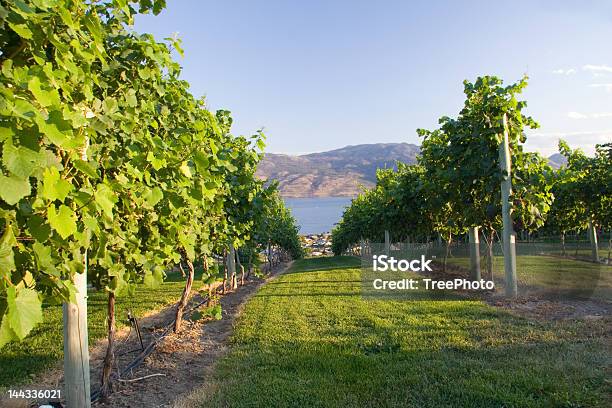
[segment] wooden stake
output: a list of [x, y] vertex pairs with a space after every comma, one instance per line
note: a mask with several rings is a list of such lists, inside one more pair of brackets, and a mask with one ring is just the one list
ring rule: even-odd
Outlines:
[[592, 253], [592, 260], [595, 262], [599, 262], [598, 243], [598, 241], [596, 229], [592, 222], [593, 221], [589, 221], [588, 227], [589, 233], [589, 237], [591, 245]]
[[114, 363], [114, 354], [115, 328], [116, 324], [115, 317], [115, 302], [116, 298], [114, 292], [109, 292], [108, 295], [107, 311], [108, 319], [108, 325], [107, 332], [108, 344], [103, 366], [101, 389], [100, 391], [102, 400], [105, 401], [112, 392], [112, 384], [110, 376], [111, 376], [112, 370]]
[[77, 290], [76, 299], [76, 304], [68, 303], [63, 304], [64, 362], [64, 383], [66, 403], [68, 408], [90, 407], [90, 374], [88, 344], [87, 313], [87, 273], [85, 269], [85, 272], [75, 274], [73, 281]]
[[236, 289], [236, 255], [234, 245], [230, 243], [229, 247], [229, 251], [227, 261], [229, 278], [230, 280], [230, 289]]
[[390, 235], [388, 230], [385, 230], [384, 233], [384, 241], [385, 239], [384, 246], [384, 250], [386, 255], [389, 255], [390, 253]]
[[481, 278], [480, 260], [479, 239], [479, 227], [471, 227], [468, 232], [469, 233], [470, 255], [470, 267], [471, 279], [478, 282]]
[[272, 271], [272, 264], [271, 241], [268, 241], [268, 257], [269, 269], [269, 273], [273, 272]]
[[244, 283], [244, 269], [240, 261], [239, 249], [235, 251], [235, 257], [236, 265], [235, 269], [236, 273], [235, 272], [236, 277], [234, 283], [234, 289], [237, 289], [238, 285], [238, 281], [237, 272], [240, 268], [241, 272], [241, 283], [239, 284], [243, 285]]
[[503, 231], [502, 238], [504, 250], [504, 264], [506, 283], [506, 295], [509, 297], [516, 297], [518, 291], [517, 287], [516, 264], [516, 251], [515, 247], [516, 235], [513, 230], [513, 226], [511, 214], [510, 199], [512, 193], [511, 176], [511, 159], [509, 145], [509, 140], [507, 118], [505, 113], [503, 119], [503, 138], [499, 148], [499, 152], [500, 168], [504, 174], [502, 179], [501, 186], [502, 213], [503, 223]]
[[[67, 408], [91, 408], [90, 393], [90, 375], [88, 341], [87, 308], [87, 287], [88, 257], [86, 251], [84, 257], [84, 272], [74, 274], [73, 282], [77, 291], [75, 304], [69, 303], [63, 303], [63, 329], [64, 351], [64, 389]], [[87, 138], [81, 152], [81, 159], [87, 162], [87, 152], [89, 141]]]

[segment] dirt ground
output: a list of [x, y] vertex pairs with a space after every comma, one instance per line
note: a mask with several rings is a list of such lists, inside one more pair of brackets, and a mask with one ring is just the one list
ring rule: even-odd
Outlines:
[[[291, 263], [284, 263], [275, 268], [272, 273], [263, 279], [252, 276], [234, 291], [218, 296], [217, 302], [222, 307], [222, 319], [203, 318], [198, 320], [185, 319], [180, 333], [167, 335], [141, 365], [114, 383], [113, 393], [106, 402], [98, 401], [92, 405], [97, 408], [166, 407], [188, 404], [188, 398], [194, 389], [205, 386], [208, 378], [212, 373], [215, 362], [226, 353], [228, 341], [236, 319], [240, 314], [245, 303], [258, 289], [262, 285], [287, 269]], [[134, 330], [124, 328], [116, 333], [116, 369], [119, 374], [140, 352], [140, 343]], [[172, 306], [138, 320], [145, 346], [155, 338], [159, 338], [167, 325], [173, 321], [175, 307]], [[98, 389], [107, 342], [103, 339], [90, 349], [90, 360], [92, 392]], [[37, 389], [63, 389], [62, 366], [57, 367], [41, 374], [34, 381]], [[14, 408], [37, 407], [48, 401], [0, 400], [0, 407]], [[187, 309], [201, 302], [203, 298], [198, 293], [191, 298]]]
[[[612, 321], [612, 302], [599, 299], [557, 298], [547, 296], [543, 294], [536, 294], [521, 296], [515, 299], [507, 299], [501, 292], [486, 292], [478, 297], [492, 306], [502, 308], [511, 313], [531, 319], [556, 320], [581, 319], [592, 321], [602, 320], [607, 323]], [[434, 272], [427, 274], [439, 280], [451, 280], [457, 278], [468, 278], [469, 272], [464, 268], [448, 265], [446, 273], [441, 273], [441, 265], [434, 263]]]

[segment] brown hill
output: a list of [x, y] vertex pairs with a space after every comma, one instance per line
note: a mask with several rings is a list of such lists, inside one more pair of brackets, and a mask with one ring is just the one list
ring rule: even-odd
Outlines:
[[[285, 197], [308, 197], [355, 196], [364, 189], [375, 185], [377, 168], [396, 168], [396, 162], [399, 161], [410, 164], [416, 163], [416, 158], [420, 150], [417, 145], [406, 143], [379, 143], [349, 146], [329, 151], [296, 156], [283, 154], [267, 153], [258, 167], [257, 175], [264, 179], [273, 179], [278, 181], [281, 194]], [[553, 168], [558, 168], [566, 163], [566, 159], [557, 153], [549, 158], [549, 162]]]
[[257, 175], [265, 179], [274, 179], [278, 181], [281, 194], [286, 197], [356, 196], [365, 187], [374, 186], [376, 169], [395, 167], [396, 160], [414, 164], [420, 147], [406, 143], [380, 143], [349, 146], [326, 152], [308, 154], [297, 156], [268, 153], [259, 165]]

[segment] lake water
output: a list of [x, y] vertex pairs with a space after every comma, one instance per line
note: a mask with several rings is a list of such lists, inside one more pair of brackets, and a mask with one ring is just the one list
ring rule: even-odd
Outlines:
[[351, 197], [316, 197], [314, 198], [285, 198], [284, 200], [287, 206], [290, 210], [300, 226], [300, 234], [305, 235], [327, 232], [331, 232], [334, 224], [340, 221], [343, 212], [346, 206], [350, 205]]

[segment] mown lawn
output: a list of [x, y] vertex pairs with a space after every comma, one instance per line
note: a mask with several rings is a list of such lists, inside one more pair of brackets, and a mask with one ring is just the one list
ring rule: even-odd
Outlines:
[[[605, 300], [612, 298], [612, 265], [598, 264], [587, 261], [541, 255], [525, 255], [517, 257], [517, 275], [519, 282], [519, 291], [524, 285], [530, 289], [538, 288], [562, 295], [570, 291], [574, 291], [576, 295], [584, 295], [578, 297], [584, 297]], [[502, 256], [494, 256], [494, 279], [499, 283], [504, 277], [504, 261]], [[448, 258], [449, 264], [469, 269], [469, 258], [464, 257]], [[481, 269], [483, 276], [487, 276], [486, 271], [486, 257], [481, 257]]]
[[[6, 344], [0, 351], [0, 391], [10, 386], [30, 382], [32, 376], [54, 365], [63, 358], [63, 337], [62, 306], [48, 306], [43, 309], [44, 323], [36, 327], [23, 342]], [[126, 294], [117, 297], [116, 312], [118, 327], [122, 327], [128, 324], [127, 311], [131, 310], [136, 317], [142, 316], [147, 312], [159, 309], [178, 301], [184, 286], [184, 280], [179, 273], [169, 274], [166, 281], [158, 289], [151, 289], [140, 284], [134, 297], [130, 297]], [[93, 345], [95, 341], [106, 336], [106, 307], [107, 295], [101, 291], [90, 291], [88, 299], [88, 312], [89, 344]], [[196, 279], [202, 276], [198, 273]]]
[[338, 258], [321, 258], [296, 262], [290, 272], [267, 284], [248, 302], [235, 330], [230, 353], [216, 366], [214, 384], [201, 391], [202, 407], [472, 407], [605, 407], [609, 390], [605, 369], [610, 363], [610, 352], [604, 336], [606, 329], [602, 322], [540, 322], [514, 316], [478, 301], [399, 301], [366, 299], [360, 295], [361, 281], [357, 261]]

